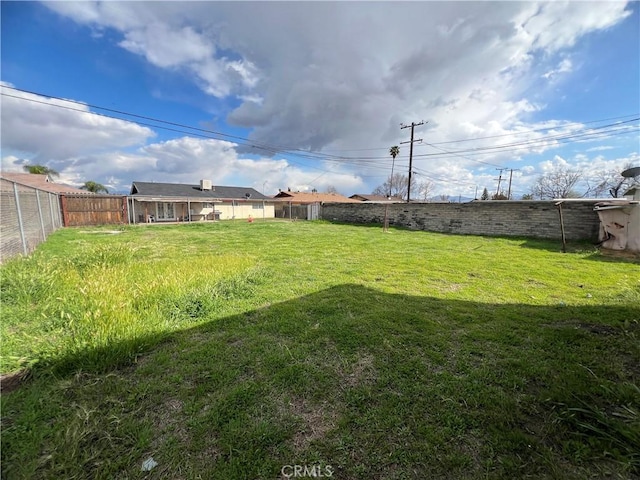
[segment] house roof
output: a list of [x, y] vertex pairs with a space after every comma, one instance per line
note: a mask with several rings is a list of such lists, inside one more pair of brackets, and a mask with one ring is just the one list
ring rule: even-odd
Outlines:
[[398, 197], [391, 197], [391, 199], [388, 197], [383, 195], [363, 194], [354, 194], [348, 198], [350, 198], [362, 201], [379, 202], [385, 202], [394, 201], [399, 202], [403, 200]]
[[315, 203], [319, 202], [332, 203], [352, 203], [359, 202], [358, 200], [352, 199], [336, 193], [317, 193], [281, 191], [281, 192], [274, 196], [274, 199], [299, 203]]
[[63, 184], [52, 182], [50, 176], [46, 174], [14, 173], [10, 172], [1, 172], [0, 177], [7, 180], [15, 182], [22, 185], [42, 190], [50, 193], [59, 194], [78, 194], [93, 195], [93, 193]]
[[201, 190], [200, 185], [177, 184], [173, 183], [141, 182], [135, 180], [132, 184], [131, 195], [162, 197], [179, 197], [214, 200], [232, 199], [253, 200], [270, 200], [270, 199], [251, 187], [220, 186], [216, 185], [212, 186], [212, 190]]

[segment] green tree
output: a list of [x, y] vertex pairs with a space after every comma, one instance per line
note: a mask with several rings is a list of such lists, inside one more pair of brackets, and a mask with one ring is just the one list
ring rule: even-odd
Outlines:
[[527, 194], [523, 194], [521, 199], [524, 200], [532, 200], [534, 199], [532, 194], [528, 193]]
[[[397, 155], [399, 155], [400, 150], [398, 146], [392, 146], [390, 149], [389, 153], [392, 157], [392, 166], [390, 179], [393, 179], [394, 175], [393, 173], [394, 169], [395, 159]], [[391, 189], [389, 189], [388, 196], [389, 197], [393, 196], [392, 195]], [[389, 186], [391, 187], [391, 181]]]
[[105, 193], [109, 193], [107, 188], [103, 185], [99, 183], [92, 181], [88, 181], [84, 183], [84, 184], [81, 188], [93, 193], [99, 193], [103, 192]]
[[486, 187], [485, 187], [482, 194], [480, 199], [483, 200], [489, 200], [490, 197], [488, 191]]
[[42, 165], [30, 165], [28, 164], [23, 166], [24, 170], [31, 174], [44, 174], [52, 176], [59, 176], [59, 173], [55, 170], [46, 166]]

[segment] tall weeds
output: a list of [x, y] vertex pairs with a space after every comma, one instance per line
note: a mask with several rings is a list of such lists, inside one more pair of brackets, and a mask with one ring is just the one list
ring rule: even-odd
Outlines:
[[38, 255], [12, 262], [3, 267], [0, 289], [3, 308], [3, 345], [2, 372], [27, 367], [61, 370], [102, 370], [127, 362], [145, 348], [161, 339], [164, 334], [185, 326], [209, 320], [233, 308], [228, 301], [250, 295], [264, 274], [249, 258], [230, 255], [134, 261], [136, 250], [120, 245], [87, 247], [67, 258], [45, 259]]

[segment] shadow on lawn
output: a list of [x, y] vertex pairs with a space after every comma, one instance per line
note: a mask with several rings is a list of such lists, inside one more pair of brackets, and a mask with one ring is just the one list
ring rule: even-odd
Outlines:
[[[171, 447], [182, 456], [189, 450], [193, 471], [233, 478], [274, 478], [285, 464], [322, 462], [333, 466], [337, 478], [475, 478], [493, 471], [492, 478], [534, 475], [570, 478], [603, 473], [589, 462], [607, 452], [625, 466], [612, 467], [626, 474], [634, 452], [640, 445], [617, 415], [623, 405], [638, 409], [640, 401], [627, 386], [638, 383], [638, 350], [640, 311], [630, 306], [544, 307], [518, 304], [505, 305], [390, 294], [355, 284], [348, 284], [165, 335], [156, 335], [60, 358], [46, 367], [64, 378], [81, 371], [87, 372], [117, 352], [147, 352], [133, 365], [118, 370], [119, 389], [152, 416], [171, 408], [166, 398], [182, 398], [167, 425], [180, 430], [185, 445]], [[156, 445], [139, 441], [140, 457], [158, 448], [166, 470], [156, 475], [171, 475], [185, 467], [186, 457], [169, 467], [168, 453]], [[10, 440], [4, 443], [3, 454], [16, 461]], [[194, 448], [213, 452], [204, 460]], [[197, 426], [196, 418], [202, 418], [205, 427]], [[108, 389], [97, 397], [113, 395]], [[114, 459], [100, 458], [105, 465]]]
[[[640, 253], [625, 251], [619, 251], [600, 248], [597, 243], [586, 241], [577, 242], [573, 241], [567, 243], [566, 249], [567, 253], [589, 254], [586, 259], [595, 261], [612, 262], [617, 262], [640, 263]], [[523, 239], [522, 248], [540, 249], [548, 251], [562, 253], [562, 247], [561, 241], [538, 239]]]

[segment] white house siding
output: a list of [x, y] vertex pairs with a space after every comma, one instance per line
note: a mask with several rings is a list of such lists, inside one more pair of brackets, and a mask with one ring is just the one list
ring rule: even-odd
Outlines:
[[[221, 203], [204, 202], [199, 199], [191, 202], [170, 200], [165, 202], [147, 201], [140, 201], [131, 196], [132, 201], [129, 214], [133, 223], [146, 223], [148, 218], [152, 221], [188, 221], [191, 212], [191, 221], [207, 221], [215, 219], [215, 212], [219, 212], [219, 220], [240, 219], [246, 219], [250, 216], [255, 219], [275, 218], [274, 204], [265, 202], [264, 207], [262, 202], [233, 201], [225, 201]], [[158, 203], [173, 203], [173, 217], [163, 219], [158, 217]]]
[[237, 219], [246, 219], [250, 216], [255, 219], [268, 218], [275, 218], [274, 206], [273, 203], [264, 202], [264, 211], [262, 202], [254, 202], [234, 201], [233, 206], [230, 201], [226, 201], [221, 204], [216, 204], [216, 210], [220, 212], [220, 220]]

